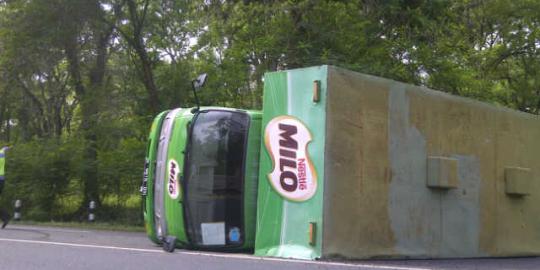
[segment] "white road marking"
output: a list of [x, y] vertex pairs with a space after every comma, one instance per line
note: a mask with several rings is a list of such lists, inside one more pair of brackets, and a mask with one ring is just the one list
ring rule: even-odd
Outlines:
[[79, 244], [60, 242], [44, 241], [30, 240], [14, 239], [0, 238], [0, 241], [9, 242], [25, 243], [36, 244], [44, 244], [49, 245], [64, 246], [92, 248], [109, 249], [117, 250], [134, 251], [145, 252], [160, 253], [164, 253], [163, 251], [159, 250], [150, 249], [130, 248], [110, 246], [95, 245], [83, 244]]
[[[323, 265], [332, 266], [340, 266], [357, 268], [358, 267], [369, 267], [373, 269], [384, 269], [407, 270], [432, 270], [429, 268], [383, 265], [379, 265], [362, 263], [357, 264], [353, 263], [326, 262], [322, 261], [309, 261], [277, 258], [261, 257], [257, 257], [249, 255], [227, 254], [206, 253], [186, 251], [180, 251], [181, 254], [204, 256], [223, 258], [229, 258], [264, 261], [278, 261], [303, 264], [311, 264], [325, 266]], [[117, 250], [156, 253], [165, 253], [164, 251], [157, 249], [149, 249], [131, 248], [111, 246], [80, 244], [60, 242], [44, 241], [30, 240], [16, 239], [0, 238], [0, 241], [20, 243], [39, 244], [76, 247], [87, 248], [93, 248]]]
[[23, 226], [14, 226], [12, 225], [7, 228], [9, 229], [11, 228], [16, 229], [33, 230], [46, 231], [61, 232], [74, 233], [90, 233], [91, 231], [84, 230], [68, 229], [63, 229], [49, 228], [43, 227]]
[[432, 268], [411, 267], [401, 266], [381, 265], [362, 263], [344, 263], [324, 261], [316, 261], [300, 260], [279, 258], [265, 257], [258, 257], [250, 255], [226, 254], [208, 253], [185, 251], [180, 252], [185, 254], [215, 257], [242, 259], [256, 260], [263, 261], [279, 261], [295, 263], [306, 264], [325, 265], [334, 266], [357, 267], [369, 267], [375, 269], [384, 269], [407, 270], [432, 270]]

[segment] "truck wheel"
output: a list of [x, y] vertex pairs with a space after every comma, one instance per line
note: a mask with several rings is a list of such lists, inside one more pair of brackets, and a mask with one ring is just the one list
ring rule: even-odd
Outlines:
[[163, 250], [167, 252], [174, 252], [176, 245], [176, 241], [177, 241], [176, 237], [172, 236], [167, 236], [167, 237], [163, 239]]

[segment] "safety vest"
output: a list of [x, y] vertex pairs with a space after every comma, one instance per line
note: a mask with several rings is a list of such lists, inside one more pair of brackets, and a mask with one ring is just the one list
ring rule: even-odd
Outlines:
[[6, 148], [4, 147], [0, 149], [0, 181], [3, 181], [5, 177], [5, 152]]

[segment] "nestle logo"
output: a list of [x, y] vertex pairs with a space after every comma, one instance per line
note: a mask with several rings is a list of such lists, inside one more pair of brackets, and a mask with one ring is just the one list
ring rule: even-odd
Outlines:
[[279, 116], [270, 121], [265, 130], [265, 144], [273, 162], [273, 167], [272, 171], [268, 176], [270, 182], [274, 189], [283, 197], [295, 201], [304, 201], [309, 199], [315, 194], [317, 187], [317, 176], [313, 164], [308, 155], [307, 147], [312, 138], [311, 134], [305, 125], [299, 120], [291, 116]]

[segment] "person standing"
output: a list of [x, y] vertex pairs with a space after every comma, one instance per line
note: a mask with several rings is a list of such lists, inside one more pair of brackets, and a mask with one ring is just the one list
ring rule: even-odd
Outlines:
[[[2, 192], [4, 187], [5, 181], [5, 158], [6, 152], [8, 149], [8, 147], [2, 147], [0, 150], [0, 195]], [[1, 227], [3, 229], [5, 228], [8, 223], [10, 219], [10, 215], [3, 209], [0, 208], [0, 219], [1, 219], [3, 223]]]

